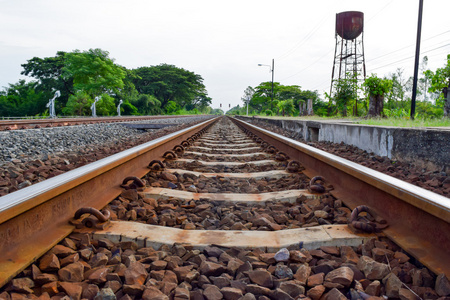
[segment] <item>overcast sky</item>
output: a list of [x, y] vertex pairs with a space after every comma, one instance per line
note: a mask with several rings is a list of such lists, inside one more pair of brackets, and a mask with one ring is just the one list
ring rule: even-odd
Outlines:
[[[115, 62], [130, 69], [167, 63], [192, 71], [202, 76], [214, 108], [218, 108], [220, 103], [226, 108], [240, 104], [245, 89], [271, 79], [270, 69], [257, 64], [270, 64], [275, 59], [275, 81], [285, 85], [300, 85], [302, 89], [324, 91], [329, 91], [335, 44], [335, 14], [344, 11], [360, 11], [364, 13], [364, 41], [367, 74], [376, 73], [381, 77], [403, 67], [405, 77], [412, 76], [414, 60], [419, 0], [318, 0], [312, 1], [298, 0], [258, 1], [248, 0], [209, 1], [189, 0], [176, 1], [132, 0], [79, 0], [75, 1], [57, 0], [0, 0], [0, 89], [21, 79], [22, 64], [34, 57], [46, 57], [55, 56], [57, 51], [87, 50], [91, 48], [100, 48], [109, 52]], [[446, 54], [450, 53], [450, 0], [424, 0], [421, 53], [429, 58], [428, 67], [433, 70], [444, 65], [446, 61]]]

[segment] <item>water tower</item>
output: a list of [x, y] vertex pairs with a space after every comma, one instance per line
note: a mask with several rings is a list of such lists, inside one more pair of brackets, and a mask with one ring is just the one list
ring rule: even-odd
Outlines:
[[336, 14], [336, 27], [335, 38], [336, 40], [334, 60], [332, 72], [332, 78], [330, 90], [330, 96], [332, 95], [333, 85], [337, 80], [351, 76], [355, 76], [360, 81], [366, 78], [364, 51], [363, 36], [364, 15], [362, 12], [354, 11], [348, 11]]

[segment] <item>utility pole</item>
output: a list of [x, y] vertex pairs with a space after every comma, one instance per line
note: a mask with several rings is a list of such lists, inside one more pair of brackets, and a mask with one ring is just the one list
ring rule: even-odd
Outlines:
[[271, 69], [272, 73], [272, 96], [271, 98], [273, 104], [274, 96], [274, 59], [272, 59], [272, 71]]
[[419, 0], [419, 6], [418, 25], [417, 32], [416, 47], [415, 60], [414, 71], [413, 86], [411, 104], [411, 111], [410, 116], [412, 120], [414, 120], [415, 110], [415, 104], [416, 100], [418, 75], [418, 70], [420, 51], [421, 30], [422, 20], [423, 4], [423, 0]]
[[272, 106], [274, 98], [274, 59], [272, 59], [272, 66], [268, 65], [260, 64], [257, 65], [260, 66], [268, 66], [270, 69], [269, 73], [270, 71], [272, 74], [272, 80], [271, 84], [272, 82], [271, 89], [271, 106]]

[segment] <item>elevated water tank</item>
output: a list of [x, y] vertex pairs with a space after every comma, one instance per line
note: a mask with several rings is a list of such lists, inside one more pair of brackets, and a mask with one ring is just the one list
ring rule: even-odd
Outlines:
[[348, 40], [352, 40], [358, 37], [362, 33], [363, 29], [363, 21], [364, 15], [362, 12], [354, 11], [346, 11], [348, 12], [343, 12], [336, 14], [336, 32], [341, 38]]

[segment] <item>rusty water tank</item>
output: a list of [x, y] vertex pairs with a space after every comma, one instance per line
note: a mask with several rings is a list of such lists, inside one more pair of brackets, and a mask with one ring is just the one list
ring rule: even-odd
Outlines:
[[348, 40], [352, 40], [356, 38], [363, 32], [364, 16], [363, 12], [355, 11], [347, 11], [336, 14], [336, 33], [344, 39]]

